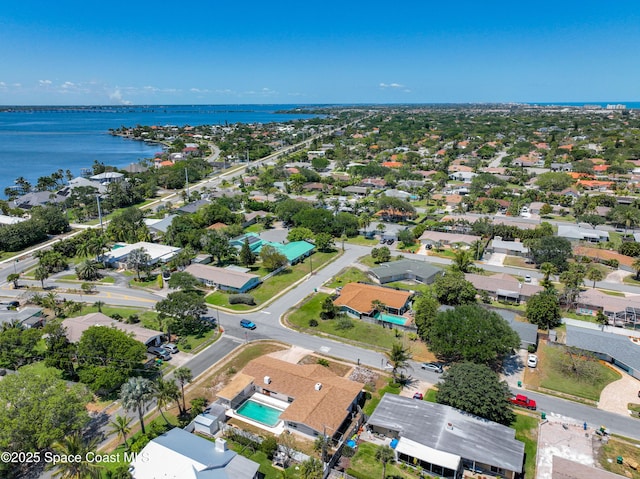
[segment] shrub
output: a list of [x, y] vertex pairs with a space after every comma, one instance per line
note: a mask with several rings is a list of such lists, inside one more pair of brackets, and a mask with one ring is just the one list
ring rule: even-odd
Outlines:
[[318, 325], [318, 321], [315, 319], [310, 319], [308, 325], [309, 323], [309, 327], [317, 327]]
[[602, 263], [615, 269], [617, 269], [619, 266], [619, 261], [616, 259], [612, 259], [608, 260], [603, 260]]
[[537, 348], [536, 349], [536, 345], [532, 344], [530, 344], [527, 348], [528, 352], [531, 353], [535, 353]]
[[328, 360], [323, 358], [319, 358], [317, 361], [317, 365], [318, 364], [325, 367], [329, 367], [330, 364]]
[[194, 418], [203, 412], [208, 402], [206, 398], [202, 397], [196, 397], [190, 401], [191, 409], [190, 413], [192, 418]]
[[111, 316], [111, 318], [118, 321], [122, 321], [123, 317], [121, 315], [117, 313], [113, 313]]
[[354, 456], [355, 454], [355, 449], [353, 448], [348, 446], [344, 446], [342, 450], [342, 456], [345, 457], [349, 458]]
[[270, 436], [263, 440], [260, 446], [260, 450], [266, 454], [269, 459], [272, 459], [277, 449], [278, 445], [276, 439]]
[[338, 330], [344, 330], [349, 329], [354, 327], [354, 323], [353, 322], [350, 318], [346, 317], [341, 317], [336, 320], [335, 329]]
[[256, 305], [255, 300], [252, 295], [246, 294], [234, 294], [229, 296], [229, 304], [237, 304]]
[[127, 323], [132, 324], [134, 324], [139, 323], [140, 320], [138, 315], [136, 314], [131, 314], [127, 320]]
[[138, 453], [148, 444], [150, 440], [148, 436], [141, 434], [130, 446], [130, 451], [134, 453]]

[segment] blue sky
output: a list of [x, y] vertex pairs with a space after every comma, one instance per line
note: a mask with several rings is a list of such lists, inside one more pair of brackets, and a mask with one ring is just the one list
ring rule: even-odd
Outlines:
[[108, 2], [23, 0], [2, 2], [0, 16], [0, 105], [339, 103], [518, 102], [553, 102], [640, 101], [640, 5], [637, 0], [583, 1], [564, 0], [527, 2], [509, 1], [375, 1], [271, 2], [210, 0], [197, 2], [114, 0]]

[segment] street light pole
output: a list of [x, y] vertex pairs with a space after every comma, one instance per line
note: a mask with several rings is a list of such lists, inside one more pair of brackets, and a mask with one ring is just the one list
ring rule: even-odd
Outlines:
[[96, 195], [98, 211], [101, 232], [104, 233], [102, 216], [101, 209], [100, 199], [100, 195]]

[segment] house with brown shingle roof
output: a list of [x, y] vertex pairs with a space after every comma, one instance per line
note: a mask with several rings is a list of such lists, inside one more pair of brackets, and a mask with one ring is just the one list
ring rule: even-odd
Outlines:
[[469, 273], [465, 275], [465, 279], [473, 284], [478, 291], [485, 291], [493, 298], [497, 300], [512, 301], [517, 303], [528, 300], [532, 296], [537, 293], [543, 291], [543, 287], [527, 283], [521, 283], [513, 276], [503, 273], [496, 274], [488, 276]]
[[374, 285], [361, 283], [349, 283], [344, 286], [340, 292], [340, 296], [334, 300], [334, 304], [349, 314], [359, 318], [363, 315], [372, 316], [374, 308], [372, 303], [377, 300], [381, 302], [389, 313], [401, 315], [405, 313], [409, 308], [413, 293], [408, 291]]
[[218, 400], [223, 404], [234, 409], [255, 393], [259, 393], [289, 404], [280, 416], [286, 428], [314, 437], [324, 434], [334, 436], [344, 432], [350, 421], [351, 414], [355, 412], [362, 394], [362, 384], [338, 376], [327, 368], [317, 364], [300, 365], [267, 356], [263, 356], [249, 362], [234, 381], [217, 393]]

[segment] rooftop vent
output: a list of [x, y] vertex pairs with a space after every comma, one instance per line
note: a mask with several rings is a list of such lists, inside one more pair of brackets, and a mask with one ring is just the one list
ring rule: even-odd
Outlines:
[[321, 390], [322, 386], [322, 383], [319, 382], [315, 384], [315, 390], [317, 391]]
[[446, 427], [449, 430], [453, 430], [453, 424], [449, 422]]
[[215, 443], [215, 450], [221, 452], [223, 452], [227, 450], [227, 441], [224, 439], [220, 438], [216, 438]]
[[271, 380], [270, 376], [264, 376], [264, 383], [266, 384], [270, 384], [271, 382]]

